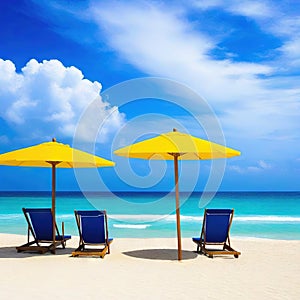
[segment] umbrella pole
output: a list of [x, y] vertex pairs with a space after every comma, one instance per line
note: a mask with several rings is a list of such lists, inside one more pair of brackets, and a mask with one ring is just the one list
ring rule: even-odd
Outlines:
[[182, 258], [181, 239], [180, 217], [180, 211], [179, 194], [178, 175], [178, 156], [180, 155], [174, 155], [174, 164], [175, 178], [175, 182], [176, 200], [176, 215], [177, 231], [178, 249], [178, 260], [180, 261]]
[[53, 252], [55, 255], [55, 238], [56, 234], [55, 217], [55, 209], [56, 211], [55, 204], [56, 184], [56, 163], [54, 162], [50, 163], [52, 164], [52, 209], [53, 227], [53, 233], [52, 237], [53, 239], [53, 243], [54, 249], [53, 247]]

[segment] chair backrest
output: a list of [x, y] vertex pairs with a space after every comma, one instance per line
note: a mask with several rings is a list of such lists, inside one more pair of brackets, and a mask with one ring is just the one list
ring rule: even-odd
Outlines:
[[85, 243], [96, 244], [105, 243], [107, 236], [107, 229], [106, 212], [97, 210], [89, 211], [75, 211], [76, 218], [79, 231], [82, 239]]
[[53, 238], [52, 234], [53, 232], [53, 220], [52, 213], [50, 208], [31, 208], [29, 209], [23, 208], [24, 213], [26, 213], [29, 217], [31, 225], [37, 239], [38, 240], [42, 240], [51, 241]]
[[226, 241], [228, 237], [231, 223], [233, 214], [233, 209], [206, 209], [204, 218], [205, 218], [204, 228], [205, 236], [205, 241], [209, 243], [209, 242], [214, 243], [221, 243], [226, 242]]

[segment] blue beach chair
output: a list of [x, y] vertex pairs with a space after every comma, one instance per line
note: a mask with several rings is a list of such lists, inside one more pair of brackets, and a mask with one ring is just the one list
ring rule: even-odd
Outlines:
[[108, 237], [108, 229], [107, 216], [106, 211], [92, 210], [90, 211], [74, 211], [79, 234], [79, 246], [73, 253], [72, 251], [72, 256], [100, 256], [102, 259], [105, 255], [110, 253], [110, 245], [114, 239]]
[[[200, 237], [195, 237], [191, 239], [197, 244], [197, 252], [207, 255], [212, 258], [215, 255], [233, 255], [236, 259], [241, 253], [235, 250], [231, 247], [230, 242], [229, 233], [233, 217], [234, 211], [233, 209], [205, 209], [202, 229]], [[221, 246], [221, 249], [212, 249], [211, 246]]]
[[[43, 254], [49, 251], [55, 254], [55, 249], [61, 245], [64, 249], [67, 240], [71, 239], [71, 235], [64, 235], [64, 223], [62, 223], [62, 235], [60, 235], [57, 225], [55, 223], [56, 229], [55, 243], [53, 243], [53, 221], [52, 212], [50, 208], [22, 208], [25, 218], [28, 224], [28, 234], [27, 243], [23, 245], [16, 248], [18, 252], [29, 251], [33, 251], [38, 252]], [[33, 241], [30, 241], [32, 235]], [[44, 246], [40, 244], [49, 244]]]

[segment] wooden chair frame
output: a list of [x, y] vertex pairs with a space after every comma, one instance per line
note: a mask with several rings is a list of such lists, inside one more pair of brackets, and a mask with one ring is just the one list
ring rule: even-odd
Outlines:
[[[202, 228], [200, 238], [199, 240], [193, 240], [197, 245], [197, 253], [200, 253], [206, 255], [211, 258], [215, 255], [234, 255], [235, 258], [238, 258], [241, 253], [241, 252], [235, 250], [231, 247], [229, 234], [231, 225], [232, 223], [234, 213], [234, 209], [231, 210], [231, 213], [228, 225], [227, 233], [227, 237], [225, 241], [223, 242], [207, 242], [206, 239], [206, 231], [205, 233], [206, 225], [207, 209], [205, 209]], [[222, 249], [210, 249], [206, 246], [211, 246], [214, 245], [218, 245], [223, 246]]]
[[[25, 252], [23, 251], [37, 252], [41, 254], [43, 254], [49, 251], [51, 251], [51, 253], [55, 254], [55, 250], [58, 246], [62, 246], [64, 249], [66, 245], [66, 241], [70, 239], [72, 237], [68, 236], [65, 236], [64, 231], [64, 222], [62, 222], [62, 235], [60, 235], [57, 225], [55, 223], [56, 231], [57, 234], [55, 237], [60, 239], [54, 242], [53, 244], [53, 240], [39, 240], [37, 237], [30, 218], [29, 213], [26, 208], [22, 208], [24, 215], [28, 225], [27, 236], [27, 241], [28, 242], [23, 245], [16, 247], [17, 252]], [[48, 210], [52, 215], [50, 207], [49, 209], [41, 209], [37, 208], [36, 210], [43, 210], [44, 212]], [[40, 245], [42, 244], [45, 243], [50, 244], [45, 246]], [[30, 241], [32, 235], [34, 241]], [[35, 209], [31, 209], [29, 210], [33, 210]], [[36, 246], [33, 245], [36, 244]]]
[[[112, 243], [113, 239], [109, 239], [108, 236], [108, 227], [107, 214], [105, 210], [100, 211], [89, 211], [91, 212], [99, 212], [99, 215], [104, 215], [105, 229], [105, 242], [103, 243], [88, 243], [84, 241], [84, 238], [82, 234], [81, 225], [81, 218], [80, 211], [74, 211], [75, 215], [76, 223], [78, 228], [79, 234], [79, 245], [77, 249], [71, 253], [73, 257], [82, 256], [99, 256], [102, 258], [104, 258], [106, 254], [110, 254], [110, 244]], [[100, 248], [88, 248], [85, 246], [104, 246]]]

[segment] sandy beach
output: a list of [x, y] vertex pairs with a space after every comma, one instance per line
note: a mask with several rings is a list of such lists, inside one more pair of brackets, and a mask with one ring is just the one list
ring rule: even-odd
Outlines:
[[34, 298], [47, 299], [163, 299], [299, 299], [300, 288], [299, 284], [300, 280], [300, 241], [287, 241], [256, 239], [232, 239], [232, 246], [243, 253], [237, 260], [232, 257], [217, 257], [210, 259], [202, 255], [195, 254], [195, 246], [190, 239], [183, 239], [183, 258], [182, 262], [177, 262], [176, 239], [115, 239], [111, 246], [111, 255], [106, 255], [104, 259], [96, 258], [73, 258], [69, 255], [77, 245], [79, 237], [74, 237], [68, 243], [66, 249], [58, 250], [56, 256], [49, 253], [43, 255], [28, 253], [17, 253], [14, 247], [25, 242], [27, 237], [19, 235], [0, 234], [0, 299], [30, 299]]

